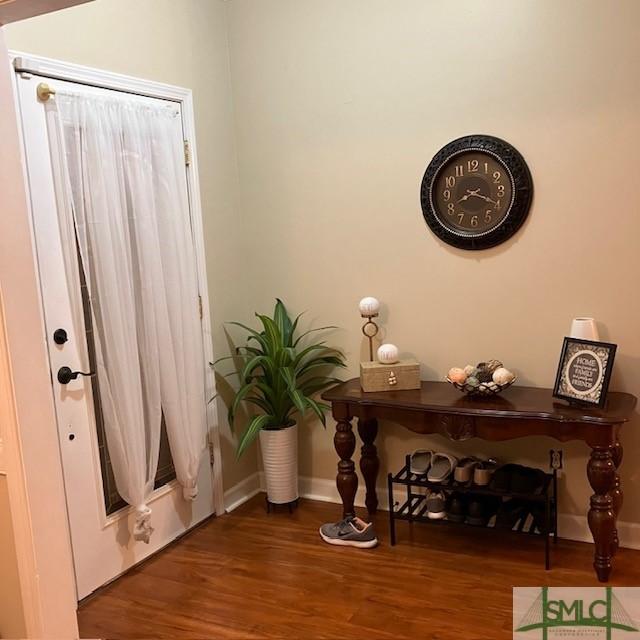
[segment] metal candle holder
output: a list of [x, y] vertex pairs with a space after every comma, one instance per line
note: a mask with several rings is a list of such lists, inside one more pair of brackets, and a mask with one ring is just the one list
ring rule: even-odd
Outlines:
[[378, 325], [371, 319], [379, 316], [378, 312], [371, 314], [363, 314], [361, 311], [361, 317], [368, 319], [362, 327], [362, 332], [364, 336], [368, 338], [369, 344], [369, 349], [370, 361], [374, 361], [373, 350], [373, 340], [378, 333], [379, 329]]

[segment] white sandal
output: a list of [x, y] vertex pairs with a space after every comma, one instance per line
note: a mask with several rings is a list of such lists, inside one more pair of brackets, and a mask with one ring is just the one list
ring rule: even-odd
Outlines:
[[451, 455], [444, 453], [435, 453], [432, 458], [431, 466], [428, 472], [427, 479], [432, 482], [443, 482], [453, 473], [458, 463], [458, 459]]
[[410, 473], [417, 475], [423, 475], [427, 473], [431, 465], [434, 454], [433, 450], [417, 449], [410, 455], [410, 464], [409, 469]]

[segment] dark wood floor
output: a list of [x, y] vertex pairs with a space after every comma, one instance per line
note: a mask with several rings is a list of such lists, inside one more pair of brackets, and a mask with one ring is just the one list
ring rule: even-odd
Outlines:
[[[210, 521], [86, 601], [78, 611], [82, 638], [231, 638], [242, 639], [267, 638], [337, 638], [486, 639], [511, 638], [512, 586], [597, 586], [591, 567], [592, 545], [561, 541], [555, 550], [552, 571], [544, 572], [541, 540], [477, 529], [424, 525], [399, 523], [397, 547], [389, 547], [386, 514], [380, 513], [377, 521], [380, 546], [373, 550], [333, 547], [321, 542], [317, 532], [319, 524], [339, 518], [339, 506], [302, 500], [293, 516], [283, 511], [267, 515], [260, 495], [230, 514]], [[612, 584], [640, 585], [640, 552], [620, 550]]]

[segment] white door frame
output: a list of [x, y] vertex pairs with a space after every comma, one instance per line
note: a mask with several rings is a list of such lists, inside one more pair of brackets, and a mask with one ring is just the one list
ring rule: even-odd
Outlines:
[[0, 137], [2, 148], [0, 156], [0, 200], [3, 210], [0, 220], [0, 277], [3, 299], [3, 338], [0, 344], [0, 437], [0, 471], [6, 472], [27, 635], [31, 638], [78, 637], [72, 560], [54, 407], [43, 329], [43, 318], [28, 199], [23, 148], [20, 143], [19, 122], [15, 106], [15, 82], [2, 32], [0, 29]]
[[[34, 578], [38, 573], [37, 562], [33, 547], [33, 535], [29, 510], [29, 498], [26, 487], [26, 479], [22, 461], [21, 442], [7, 333], [5, 324], [4, 304], [0, 288], [0, 475], [6, 476], [9, 498], [11, 524], [14, 531], [16, 562], [20, 579], [20, 593], [27, 637], [41, 636], [43, 626], [37, 582]], [[3, 519], [8, 514], [2, 514]]]
[[[101, 70], [16, 51], [8, 51], [16, 72], [38, 75], [45, 78], [63, 80], [155, 98], [180, 102], [183, 117], [184, 137], [189, 146], [190, 160], [187, 167], [187, 183], [194, 235], [198, 279], [202, 301], [202, 321], [205, 358], [210, 362], [214, 361], [211, 324], [211, 315], [209, 301], [199, 180], [192, 91], [185, 88]], [[222, 472], [222, 462], [219, 427], [216, 402], [209, 402], [207, 406], [207, 416], [208, 434], [213, 465], [213, 485], [216, 515], [225, 514]], [[215, 396], [215, 380], [213, 368], [208, 368], [206, 374], [206, 388], [207, 400]]]

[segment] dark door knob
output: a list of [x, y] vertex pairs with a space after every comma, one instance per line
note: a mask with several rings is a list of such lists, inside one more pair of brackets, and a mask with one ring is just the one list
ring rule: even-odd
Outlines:
[[91, 372], [72, 371], [72, 369], [66, 366], [62, 366], [58, 371], [57, 376], [58, 381], [62, 384], [68, 384], [71, 380], [75, 380], [80, 375], [89, 377], [95, 374]]
[[53, 335], [53, 339], [56, 344], [62, 345], [68, 341], [68, 335], [65, 329], [59, 328], [54, 331]]

